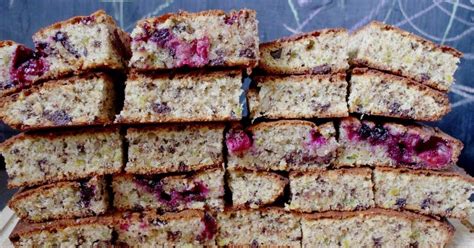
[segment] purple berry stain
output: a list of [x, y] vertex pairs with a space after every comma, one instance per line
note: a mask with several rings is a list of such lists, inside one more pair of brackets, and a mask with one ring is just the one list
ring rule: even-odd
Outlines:
[[228, 151], [232, 154], [241, 153], [249, 149], [252, 145], [252, 140], [251, 135], [242, 130], [231, 130], [226, 135], [226, 143]]
[[196, 240], [200, 241], [202, 243], [207, 240], [210, 240], [214, 237], [217, 232], [217, 223], [213, 216], [207, 213], [206, 212], [201, 220], [203, 224], [204, 228], [201, 232], [196, 238]]
[[322, 146], [327, 143], [327, 139], [318, 131], [313, 129], [311, 129], [309, 133], [309, 142], [306, 143], [307, 146], [311, 149], [316, 149]]
[[172, 208], [176, 208], [181, 204], [185, 204], [189, 202], [198, 201], [204, 201], [208, 195], [209, 191], [208, 187], [203, 183], [199, 181], [194, 182], [194, 186], [190, 188], [183, 190], [173, 190], [170, 192], [165, 192], [163, 188], [162, 182], [160, 178], [137, 178], [135, 181], [138, 186], [142, 188], [142, 189], [155, 195], [157, 199], [168, 207]]
[[88, 185], [87, 182], [80, 182], [80, 187], [79, 185], [80, 192], [81, 204], [86, 208], [90, 206], [90, 203], [92, 199], [95, 195], [95, 186], [93, 185]]
[[372, 126], [372, 127], [364, 122], [360, 125], [351, 124], [344, 127], [346, 131], [348, 139], [354, 142], [360, 141], [364, 141], [368, 142], [372, 145], [381, 145], [385, 146], [389, 156], [399, 164], [405, 164], [417, 167], [421, 164], [417, 164], [417, 157], [422, 165], [430, 169], [442, 169], [450, 164], [452, 153], [452, 149], [445, 140], [433, 136], [424, 141], [420, 135], [412, 133], [392, 134], [383, 126], [379, 124]]
[[204, 37], [190, 41], [186, 41], [179, 39], [169, 28], [159, 29], [155, 29], [149, 24], [145, 24], [143, 27], [143, 33], [134, 38], [134, 42], [148, 42], [148, 41], [156, 43], [158, 47], [168, 49], [170, 54], [176, 61], [176, 66], [179, 67], [187, 66], [192, 67], [202, 67], [209, 63], [208, 53], [209, 55], [210, 42], [208, 37]]

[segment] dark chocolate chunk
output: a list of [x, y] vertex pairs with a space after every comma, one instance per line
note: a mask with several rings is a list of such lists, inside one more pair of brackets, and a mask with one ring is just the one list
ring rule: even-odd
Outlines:
[[329, 65], [325, 64], [323, 65], [317, 66], [312, 69], [312, 73], [315, 74], [326, 74], [331, 73], [331, 67]]
[[270, 56], [271, 54], [272, 58], [276, 59], [280, 59], [281, 58], [282, 48], [272, 51], [270, 51]]

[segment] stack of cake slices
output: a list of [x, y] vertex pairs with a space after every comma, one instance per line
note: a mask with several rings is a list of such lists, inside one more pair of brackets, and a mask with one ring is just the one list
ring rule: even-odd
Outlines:
[[[260, 44], [255, 10], [222, 11], [213, 10], [196, 13], [181, 12], [140, 20], [129, 37], [103, 11], [57, 23], [34, 34], [35, 51], [10, 41], [0, 42], [0, 120], [24, 132], [0, 144], [9, 177], [8, 186], [22, 188], [8, 203], [21, 220], [9, 238], [16, 247], [213, 247], [445, 247], [455, 231], [446, 218], [465, 219], [474, 213], [474, 179], [455, 166], [464, 144], [439, 130], [412, 121], [437, 121], [449, 111], [448, 91], [461, 54], [454, 49], [437, 45], [391, 26], [374, 21], [351, 35], [345, 29], [326, 29]], [[253, 80], [250, 89], [244, 90], [243, 81], [248, 75]]]

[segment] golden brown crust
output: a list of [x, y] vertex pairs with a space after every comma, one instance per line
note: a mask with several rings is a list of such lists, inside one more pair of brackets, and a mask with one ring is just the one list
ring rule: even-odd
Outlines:
[[[192, 71], [186, 72], [170, 73], [165, 71], [161, 72], [160, 71], [153, 73], [144, 73], [138, 70], [134, 69], [129, 72], [128, 76], [127, 81], [139, 80], [144, 78], [159, 79], [173, 79], [194, 78], [198, 79], [205, 78], [228, 77], [242, 76], [242, 71], [237, 69], [223, 70], [219, 71], [211, 70], [200, 69]], [[201, 80], [196, 80], [196, 82], [203, 81]]]
[[134, 212], [122, 212], [114, 213], [104, 220], [110, 223], [115, 223], [125, 221], [137, 222], [138, 221], [145, 218], [148, 219], [154, 219], [158, 218], [161, 220], [166, 220], [166, 221], [182, 219], [183, 220], [188, 220], [194, 218], [200, 218], [204, 217], [205, 213], [204, 211], [191, 209], [189, 210], [184, 210], [180, 212], [168, 212], [163, 214], [159, 214], [155, 211], [145, 211], [140, 213]]
[[141, 133], [149, 131], [162, 132], [176, 131], [195, 130], [199, 130], [203, 128], [216, 129], [223, 129], [226, 127], [226, 123], [216, 122], [211, 122], [205, 123], [207, 122], [203, 123], [178, 123], [174, 124], [170, 123], [164, 123], [151, 126], [135, 127], [131, 127], [127, 129], [127, 134], [130, 133]]
[[17, 184], [13, 183], [9, 180], [7, 186], [10, 189], [18, 188], [23, 187], [32, 187], [46, 184], [50, 184], [55, 183], [58, 181], [70, 181], [79, 180], [87, 178], [95, 177], [114, 174], [118, 173], [122, 171], [122, 168], [111, 168], [109, 169], [104, 170], [100, 173], [76, 173], [74, 176], [70, 174], [62, 176], [60, 179], [53, 178], [40, 180], [32, 182], [26, 182]]
[[[363, 67], [355, 67], [352, 72], [352, 76], [356, 75], [369, 76], [374, 76], [384, 78], [383, 82], [387, 83], [391, 80], [400, 82], [405, 83], [407, 87], [414, 88], [418, 91], [430, 96], [433, 97], [438, 104], [445, 107], [440, 108], [437, 114], [430, 117], [418, 118], [416, 120], [429, 121], [437, 121], [450, 112], [451, 108], [450, 104], [449, 99], [446, 93], [436, 90], [411, 79], [402, 77], [397, 75], [391, 74], [376, 70]], [[413, 119], [413, 116], [403, 115], [404, 114], [395, 115], [387, 113], [376, 113], [376, 115], [388, 117], [395, 117], [405, 119]], [[354, 109], [349, 108], [349, 112], [354, 113]]]
[[291, 171], [289, 175], [291, 176], [289, 177], [302, 176], [307, 175], [311, 176], [318, 175], [323, 175], [329, 172], [334, 172], [338, 174], [339, 175], [349, 175], [347, 174], [356, 175], [365, 175], [369, 176], [372, 174], [372, 170], [370, 168], [360, 167], [356, 167], [354, 168], [340, 168], [332, 170], [321, 170], [301, 171]]
[[53, 221], [46, 222], [42, 223], [30, 223], [25, 221], [21, 221], [17, 224], [12, 232], [9, 237], [12, 242], [14, 242], [19, 239], [21, 235], [37, 233], [43, 231], [53, 232], [57, 230], [64, 229], [69, 227], [93, 224], [99, 224], [108, 225], [107, 217], [86, 217], [88, 218], [72, 219], [64, 219]]
[[[167, 176], [163, 176], [163, 178], [171, 179], [171, 180], [187, 178], [193, 177], [197, 177], [200, 175], [210, 174], [217, 171], [224, 171], [223, 167], [214, 167], [212, 168], [197, 170], [192, 171], [185, 174], [171, 175]], [[113, 177], [115, 180], [116, 178], [121, 179], [132, 180], [136, 178], [136, 174], [131, 174], [124, 172], [120, 172], [122, 173], [114, 174]], [[158, 175], [156, 174], [151, 174], [148, 176], [156, 176]], [[162, 176], [163, 175], [159, 175], [157, 176]]]
[[23, 45], [15, 42], [16, 41], [8, 40], [3, 40], [1, 41], [0, 42], [0, 48], [8, 46], [17, 45]]
[[[137, 22], [137, 26], [141, 26], [145, 24], [146, 23], [162, 23], [166, 21], [168, 19], [172, 17], [191, 18], [193, 18], [199, 16], [218, 16], [225, 15], [227, 14], [223, 10], [219, 10], [215, 9], [213, 10], [209, 10], [198, 12], [194, 12], [180, 11], [176, 13], [167, 13], [161, 16], [144, 19]], [[250, 15], [256, 16], [256, 12], [255, 10], [247, 9], [241, 9], [239, 10], [232, 10], [229, 12], [236, 12], [234, 11], [244, 12]]]
[[288, 211], [283, 208], [279, 207], [272, 206], [260, 208], [261, 209], [252, 209], [246, 206], [244, 207], [231, 206], [233, 207], [226, 207], [224, 211], [218, 214], [223, 215], [229, 215], [233, 213], [240, 212], [240, 213], [257, 212], [275, 213], [280, 214], [291, 214], [297, 216], [301, 215], [300, 214], [295, 212]]
[[344, 81], [345, 83], [346, 74], [344, 73], [335, 73], [333, 74], [314, 74], [292, 75], [264, 75], [254, 76], [253, 79], [260, 84], [264, 84], [269, 81], [277, 80], [286, 79], [291, 82], [300, 82], [304, 80], [304, 79], [321, 80], [327, 79], [331, 82], [335, 82]]
[[274, 40], [269, 42], [261, 43], [259, 47], [261, 49], [259, 50], [264, 49], [268, 47], [279, 46], [281, 42], [282, 43], [287, 43], [292, 41], [296, 41], [309, 37], [318, 37], [318, 36], [330, 33], [337, 33], [346, 32], [348, 31], [344, 28], [328, 28], [330, 29], [326, 29], [316, 30], [311, 32], [298, 34]]
[[390, 172], [398, 174], [403, 174], [418, 175], [427, 176], [442, 177], [449, 178], [447, 177], [456, 178], [466, 181], [474, 185], [474, 177], [472, 177], [466, 173], [460, 168], [456, 166], [454, 166], [448, 170], [442, 171], [436, 171], [424, 169], [419, 169], [415, 170], [406, 168], [400, 168], [386, 167], [381, 165], [376, 167], [375, 167], [374, 171], [386, 172]]
[[274, 128], [280, 126], [290, 126], [303, 125], [308, 126], [312, 128], [317, 128], [318, 126], [314, 123], [309, 121], [301, 120], [278, 120], [280, 121], [275, 121], [263, 122], [253, 125], [249, 127], [248, 128], [249, 131], [255, 131], [264, 129], [269, 128]]
[[373, 25], [382, 28], [386, 30], [391, 30], [396, 32], [405, 37], [408, 37], [417, 41], [424, 44], [422, 45], [425, 45], [431, 47], [431, 49], [449, 53], [456, 57], [462, 57], [463, 53], [452, 47], [437, 44], [433, 42], [423, 38], [419, 36], [391, 25], [386, 24], [382, 22], [375, 20], [365, 26], [361, 27], [352, 34], [355, 34], [367, 28], [369, 28]]
[[103, 10], [99, 10], [95, 12], [88, 16], [76, 16], [69, 19], [63, 21], [57, 22], [47, 27], [43, 28], [36, 32], [33, 36], [41, 35], [46, 32], [50, 30], [60, 29], [64, 26], [76, 24], [82, 20], [84, 18], [89, 17], [93, 17], [97, 23], [107, 23], [112, 25], [117, 26], [116, 22], [114, 20], [111, 16], [107, 15], [105, 11]]
[[[125, 172], [140, 175], [145, 175], [150, 176], [158, 174], [166, 173], [171, 172], [181, 172], [174, 169], [170, 169], [169, 167], [151, 168], [150, 167], [144, 168], [130, 168], [126, 166], [125, 167]], [[190, 166], [188, 167], [191, 167], [193, 171], [205, 170], [209, 170], [217, 168], [221, 168], [223, 166], [224, 162], [225, 161], [221, 160], [212, 165], [206, 164], [198, 164]]]

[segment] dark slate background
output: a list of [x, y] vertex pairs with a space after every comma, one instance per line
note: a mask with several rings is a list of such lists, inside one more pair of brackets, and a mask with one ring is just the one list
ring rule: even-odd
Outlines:
[[[87, 15], [98, 9], [103, 9], [115, 18], [119, 24], [129, 32], [133, 29], [136, 21], [143, 18], [180, 10], [195, 11], [210, 9], [222, 9], [227, 10], [241, 8], [256, 9], [259, 22], [259, 32], [261, 41], [267, 41], [296, 33], [331, 27], [343, 27], [354, 30], [372, 20], [378, 20], [401, 27], [436, 42], [452, 46], [465, 53], [455, 77], [457, 82], [449, 95], [454, 109], [441, 121], [429, 125], [436, 125], [449, 134], [462, 140], [465, 145], [459, 164], [474, 175], [474, 124], [474, 70], [474, 0], [446, 1], [432, 0], [324, 0], [278, 0], [247, 1], [243, 0], [225, 1], [220, 0], [208, 1], [187, 0], [183, 1], [113, 0], [84, 0], [80, 1], [52, 0], [0, 0], [0, 40], [9, 39], [32, 46], [31, 35], [40, 28], [76, 15]], [[6, 184], [5, 173], [1, 170], [0, 185], [0, 207], [12, 192], [4, 189]], [[0, 125], [0, 141], [12, 135], [12, 130]]]

